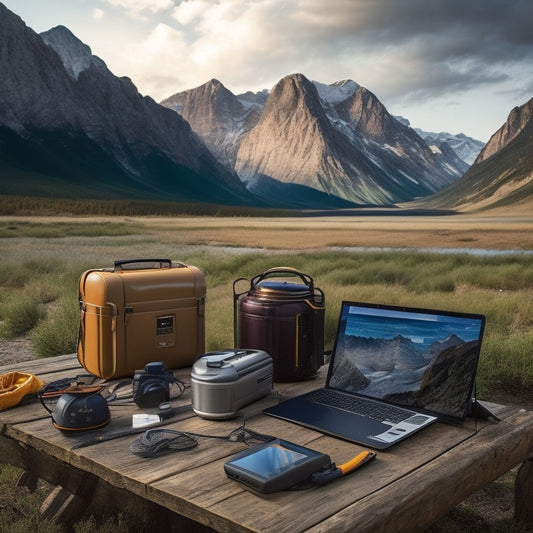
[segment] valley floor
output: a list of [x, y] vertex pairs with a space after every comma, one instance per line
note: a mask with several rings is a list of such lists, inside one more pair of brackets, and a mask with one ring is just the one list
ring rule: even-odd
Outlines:
[[276, 250], [310, 251], [333, 247], [422, 248], [444, 249], [533, 250], [533, 210], [529, 213], [500, 212], [489, 214], [462, 214], [439, 216], [372, 215], [370, 210], [367, 215], [359, 216], [247, 217], [87, 217], [12, 217], [8, 216], [0, 217], [0, 223], [16, 220], [43, 225], [60, 222], [68, 224], [106, 223], [120, 223], [140, 226], [147, 232], [154, 231], [163, 239], [167, 234], [171, 240], [175, 240], [178, 231], [181, 245], [204, 245], [222, 247], [243, 247]]

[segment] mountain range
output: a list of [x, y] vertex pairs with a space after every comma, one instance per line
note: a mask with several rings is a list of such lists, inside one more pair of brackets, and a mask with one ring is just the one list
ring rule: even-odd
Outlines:
[[219, 163], [182, 117], [158, 104], [150, 98], [140, 95], [130, 79], [115, 77], [107, 68], [104, 62], [91, 54], [90, 48], [79, 41], [67, 28], [60, 26], [39, 35], [25, 25], [22, 20], [0, 4], [0, 166], [0, 181], [3, 194], [115, 198], [140, 198], [215, 202], [241, 204], [255, 201], [235, 174]]
[[533, 204], [533, 98], [521, 106], [513, 108], [503, 126], [493, 134], [472, 165], [462, 178], [446, 189], [424, 200], [424, 205], [432, 208], [475, 209], [506, 207], [523, 207], [530, 212]]
[[422, 349], [409, 339], [399, 335], [390, 339], [365, 337], [348, 335], [337, 345], [337, 362], [329, 384], [334, 387], [379, 397], [391, 402], [445, 413], [452, 416], [461, 416], [467, 402], [477, 361], [479, 350], [479, 341], [466, 342], [455, 335], [434, 343], [427, 349]]
[[411, 128], [390, 115], [374, 94], [349, 79], [329, 86], [311, 81], [301, 74], [292, 74], [280, 80], [267, 95], [263, 92], [255, 99], [234, 95], [217, 80], [212, 80], [197, 88], [175, 94], [160, 103], [182, 114], [208, 146], [229, 169], [234, 169], [250, 191], [271, 205], [281, 198], [293, 198], [296, 207], [308, 206], [314, 201], [341, 200], [361, 205], [388, 205], [431, 194], [451, 184], [467, 170], [468, 164], [461, 160], [445, 142], [430, 146]]
[[350, 79], [329, 85], [307, 79], [302, 73], [283, 77], [270, 91], [234, 95], [217, 80], [168, 97], [160, 103], [140, 94], [129, 78], [113, 76], [104, 62], [62, 25], [38, 35], [0, 2], [0, 182], [2, 194], [86, 198], [124, 198], [297, 208], [339, 208], [360, 205], [388, 206], [421, 198], [431, 207], [459, 208], [522, 200], [532, 193], [527, 175], [531, 173], [531, 105], [513, 110], [507, 122], [473, 160], [482, 143], [462, 135], [432, 134], [414, 130], [405, 119], [392, 116], [373, 93]]
[[457, 156], [458, 156], [470, 166], [474, 163], [477, 156], [485, 145], [483, 142], [469, 137], [462, 133], [457, 134], [453, 134], [446, 132], [441, 132], [437, 133], [433, 132], [426, 132], [418, 128], [413, 128], [430, 146], [433, 145], [438, 146], [445, 143], [451, 147]]

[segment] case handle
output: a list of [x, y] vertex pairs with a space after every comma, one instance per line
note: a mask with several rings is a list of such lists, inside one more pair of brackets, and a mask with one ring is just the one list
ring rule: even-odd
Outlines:
[[160, 268], [171, 268], [173, 262], [169, 259], [130, 259], [126, 260], [118, 260], [114, 261], [114, 270], [127, 270], [142, 269], [151, 268], [155, 269]]

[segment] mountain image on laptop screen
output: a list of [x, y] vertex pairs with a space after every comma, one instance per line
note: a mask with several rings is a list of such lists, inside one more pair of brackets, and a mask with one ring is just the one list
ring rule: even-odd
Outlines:
[[334, 367], [330, 369], [329, 387], [354, 392], [404, 406], [416, 408], [461, 419], [470, 400], [478, 361], [483, 323], [482, 319], [475, 316], [461, 316], [401, 310], [362, 307], [344, 303], [335, 349]]

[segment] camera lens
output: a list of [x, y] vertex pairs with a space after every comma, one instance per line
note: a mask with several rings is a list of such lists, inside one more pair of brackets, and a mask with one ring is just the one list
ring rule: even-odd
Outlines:
[[141, 407], [158, 407], [160, 403], [169, 402], [169, 389], [168, 382], [154, 379], [143, 380], [142, 383], [140, 383], [134, 396], [134, 402]]

